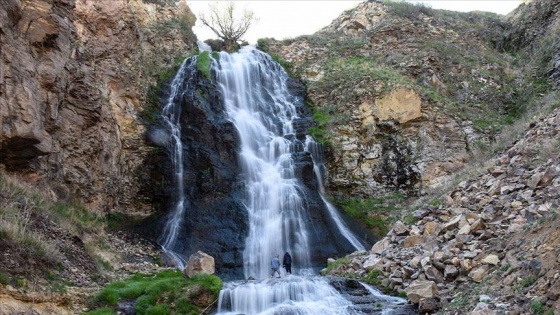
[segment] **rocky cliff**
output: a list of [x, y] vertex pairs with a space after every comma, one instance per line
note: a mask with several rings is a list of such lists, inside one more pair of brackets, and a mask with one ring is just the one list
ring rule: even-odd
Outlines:
[[325, 141], [331, 144], [328, 187], [331, 193], [341, 198], [351, 196], [369, 198], [386, 195], [397, 190], [412, 195], [428, 192], [448, 181], [450, 176], [463, 168], [475, 146], [488, 143], [509, 117], [515, 117], [517, 94], [520, 87], [516, 81], [519, 69], [510, 55], [502, 53], [493, 45], [508, 24], [495, 15], [479, 13], [463, 13], [434, 10], [426, 7], [394, 2], [368, 1], [342, 14], [329, 25], [316, 34], [279, 42], [269, 39], [261, 40], [261, 46], [289, 63], [293, 73], [302, 77], [308, 85], [310, 99], [318, 116], [328, 116], [320, 126]]
[[558, 253], [558, 209], [560, 202], [560, 170], [558, 166], [558, 133], [560, 129], [560, 112], [556, 110], [551, 114], [531, 122], [522, 138], [495, 158], [485, 164], [487, 168], [479, 170], [479, 174], [461, 182], [441, 198], [441, 204], [421, 207], [412, 213], [418, 221], [410, 226], [397, 221], [387, 236], [374, 245], [370, 252], [356, 253], [345, 258], [348, 265], [341, 264], [333, 273], [348, 276], [380, 271], [386, 276], [381, 282], [387, 288], [406, 291], [411, 301], [420, 305], [420, 309], [431, 312], [440, 307], [447, 313], [480, 314], [491, 312], [495, 314], [519, 314], [538, 309], [560, 310], [560, 289]]
[[[417, 198], [409, 210], [408, 223], [397, 221], [387, 235], [366, 252], [358, 252], [332, 263], [327, 272], [374, 282], [390, 291], [406, 293], [411, 302], [417, 304], [422, 312], [452, 314], [556, 314], [558, 309], [558, 256], [557, 249], [558, 203], [558, 90], [558, 22], [559, 6], [557, 1], [527, 1], [509, 16], [503, 18], [475, 13], [455, 15], [455, 21], [451, 21], [427, 8], [399, 6], [386, 2], [370, 1], [343, 15], [318, 34], [280, 42], [268, 40], [262, 42], [263, 46], [291, 63], [293, 71], [306, 79], [316, 111], [326, 111], [332, 115], [326, 137], [333, 145], [330, 188], [335, 193], [375, 196], [387, 189], [399, 188], [398, 181], [382, 183], [368, 172], [352, 177], [368, 159], [381, 167], [385, 162], [381, 154], [373, 154], [363, 141], [369, 135], [362, 126], [369, 121], [378, 130], [390, 123], [394, 137], [400, 136], [410, 147], [405, 159], [388, 159], [397, 165], [416, 167], [419, 184], [411, 190], [428, 192], [449, 175], [463, 170], [462, 180], [446, 188], [444, 194], [435, 199]], [[496, 142], [500, 144], [497, 155], [487, 160], [477, 153], [477, 147], [493, 152]], [[332, 76], [332, 71], [342, 71], [354, 79]], [[339, 44], [348, 45], [334, 53], [328, 48]], [[326, 85], [326, 78], [340, 80], [338, 85]], [[370, 141], [382, 147], [380, 138], [370, 137]], [[451, 146], [449, 137], [459, 139], [456, 146]], [[336, 177], [353, 180], [346, 182], [343, 187]], [[392, 67], [385, 68], [374, 60], [381, 60]], [[451, 52], [466, 58], [452, 60]], [[371, 116], [362, 115], [369, 104]], [[441, 166], [455, 164], [458, 168], [448, 169]], [[363, 190], [375, 186], [381, 191]], [[466, 21], [476, 22], [465, 29]], [[386, 72], [371, 72], [376, 67]], [[483, 25], [499, 33], [488, 32]], [[456, 127], [442, 128], [450, 123]], [[363, 185], [372, 180], [374, 185]], [[389, 78], [387, 71], [394, 71]], [[336, 118], [345, 115], [345, 120]]]
[[129, 1], [54, 0], [34, 1], [2, 0], [0, 10], [1, 63], [0, 68], [0, 119], [2, 130], [0, 137], [0, 166], [10, 173], [18, 174], [50, 191], [53, 198], [81, 200], [93, 211], [145, 212], [150, 209], [149, 169], [143, 166], [151, 151], [144, 143], [144, 128], [140, 115], [145, 109], [149, 86], [154, 85], [156, 76], [172, 66], [176, 58], [192, 52], [196, 40], [190, 29], [196, 18], [185, 5], [167, 6], [145, 3], [139, 0]]

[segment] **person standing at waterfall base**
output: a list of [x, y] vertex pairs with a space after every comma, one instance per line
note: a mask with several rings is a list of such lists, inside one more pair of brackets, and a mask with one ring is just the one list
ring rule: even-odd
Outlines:
[[279, 270], [280, 266], [279, 255], [275, 255], [272, 259], [271, 262], [271, 266], [272, 272], [271, 277], [272, 279], [277, 271], [278, 274], [278, 278], [281, 278], [281, 274]]
[[291, 255], [287, 252], [286, 252], [283, 257], [283, 266], [285, 269], [287, 274], [291, 274], [291, 269], [292, 259]]

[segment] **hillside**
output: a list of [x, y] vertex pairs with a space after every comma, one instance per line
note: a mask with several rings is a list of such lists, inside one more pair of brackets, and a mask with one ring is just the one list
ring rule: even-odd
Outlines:
[[557, 309], [558, 267], [556, 246], [558, 195], [558, 150], [557, 141], [559, 46], [558, 4], [554, 1], [527, 2], [506, 17], [481, 12], [465, 13], [435, 10], [426, 7], [388, 1], [368, 1], [346, 12], [317, 34], [282, 41], [263, 39], [258, 44], [289, 66], [290, 71], [305, 81], [316, 120], [316, 134], [330, 150], [328, 189], [346, 211], [382, 232], [380, 225], [393, 227], [370, 251], [351, 255], [330, 264], [326, 272], [373, 281], [395, 293], [404, 291], [427, 312], [438, 310], [444, 314], [520, 313], [543, 314]]
[[[258, 44], [307, 86], [307, 104], [314, 112], [313, 136], [324, 144], [329, 175], [326, 188], [335, 203], [374, 232], [380, 239], [371, 250], [358, 252], [331, 262], [325, 273], [361, 279], [395, 294], [405, 294], [423, 310], [445, 314], [553, 314], [560, 306], [560, 279], [558, 240], [560, 179], [558, 133], [560, 126], [560, 43], [560, 5], [554, 0], [528, 1], [507, 17], [478, 12], [464, 13], [437, 10], [394, 1], [368, 1], [342, 14], [317, 34], [287, 40], [261, 39]], [[107, 284], [136, 274], [163, 271], [159, 247], [129, 229], [141, 218], [152, 222], [165, 203], [164, 152], [150, 145], [145, 135], [159, 107], [158, 94], [182, 57], [195, 53], [194, 18], [188, 7], [165, 0], [50, 0], [30, 1], [0, 0], [0, 125], [0, 303], [0, 314], [81, 314], [92, 308], [92, 298]], [[189, 177], [208, 195], [199, 195], [204, 202], [214, 203], [217, 184], [231, 188], [229, 183], [204, 171]], [[203, 140], [223, 136], [201, 132]], [[194, 155], [194, 162], [213, 164]], [[197, 311], [213, 302], [204, 300]]]
[[156, 264], [159, 258], [153, 244], [113, 229], [114, 224], [122, 227], [132, 221], [131, 217], [147, 217], [158, 207], [152, 180], [153, 160], [158, 160], [158, 152], [149, 147], [145, 140], [146, 127], [158, 105], [157, 92], [180, 60], [195, 49], [196, 39], [191, 30], [196, 18], [185, 5], [170, 5], [172, 1], [139, 1], [41, 0], [35, 1], [1, 0], [0, 8], [0, 190], [0, 314], [81, 314], [94, 293], [107, 282], [130, 276], [131, 272], [161, 269]]

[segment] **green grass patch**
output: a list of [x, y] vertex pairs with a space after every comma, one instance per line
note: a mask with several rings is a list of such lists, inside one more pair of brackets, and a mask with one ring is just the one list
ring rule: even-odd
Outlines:
[[85, 313], [87, 315], [114, 315], [118, 314], [117, 312], [108, 307], [105, 307]]
[[197, 63], [196, 65], [198, 70], [203, 76], [205, 78], [209, 80], [211, 78], [210, 76], [210, 72], [211, 60], [210, 53], [207, 51], [200, 53], [197, 58]]
[[346, 257], [344, 257], [328, 263], [326, 268], [324, 272], [323, 271], [323, 275], [328, 275], [339, 267], [348, 263]]
[[376, 286], [378, 288], [383, 288], [382, 281], [385, 277], [382, 271], [375, 269], [368, 272], [363, 279], [363, 281], [369, 284]]
[[330, 146], [332, 144], [328, 138], [329, 134], [327, 130], [328, 130], [331, 121], [331, 117], [325, 109], [318, 108], [308, 103], [308, 106], [312, 109], [313, 113], [313, 119], [316, 124], [308, 128], [308, 133], [312, 136], [314, 140], [326, 146]]
[[202, 295], [209, 295], [209, 300], [214, 301], [217, 297], [222, 287], [222, 282], [220, 278], [210, 275], [198, 275], [190, 279], [185, 278], [181, 272], [177, 270], [167, 270], [154, 275], [145, 275], [139, 274], [135, 275], [129, 279], [111, 284], [102, 290], [96, 297], [94, 302], [97, 307], [113, 309], [120, 301], [135, 300], [135, 310], [137, 314], [189, 314], [193, 312], [200, 313], [200, 309], [204, 305], [196, 305], [193, 300]]
[[342, 209], [347, 214], [353, 218], [365, 224], [373, 233], [376, 237], [382, 237], [388, 233], [388, 227], [397, 219], [391, 215], [397, 209], [396, 205], [403, 199], [402, 193], [383, 196], [380, 198], [355, 198], [339, 199], [335, 201], [338, 207]]

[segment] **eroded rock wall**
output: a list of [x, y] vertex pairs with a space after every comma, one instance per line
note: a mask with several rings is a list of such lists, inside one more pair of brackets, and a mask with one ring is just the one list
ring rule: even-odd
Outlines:
[[154, 76], [172, 65], [175, 58], [186, 55], [193, 50], [195, 38], [190, 29], [196, 18], [185, 5], [163, 7], [138, 0], [127, 1], [123, 0], [36, 0], [30, 1], [2, 0], [0, 8], [0, 106], [0, 166], [9, 172], [24, 175], [28, 179], [46, 187], [57, 198], [77, 198], [96, 210], [149, 211], [148, 196], [138, 192], [147, 191], [142, 185], [149, 183], [149, 168], [143, 165], [151, 150], [144, 143], [144, 128], [139, 115], [143, 110], [149, 85], [155, 83]]
[[[489, 92], [501, 91], [504, 82], [500, 82], [509, 70], [489, 61], [492, 57], [507, 66], [507, 57], [494, 52], [485, 42], [495, 34], [487, 32], [488, 26], [474, 31], [474, 25], [495, 24], [496, 35], [501, 28], [497, 19], [488, 19], [478, 14], [450, 16], [421, 7], [391, 6], [375, 1], [369, 1], [343, 13], [329, 25], [316, 34], [283, 41], [264, 39], [264, 49], [279, 56], [291, 65], [291, 70], [306, 82], [315, 111], [329, 116], [329, 122], [323, 125], [330, 143], [328, 188], [331, 194], [341, 198], [354, 197], [377, 197], [399, 191], [412, 195], [429, 191], [448, 182], [453, 174], [462, 169], [469, 158], [471, 148], [476, 141], [485, 141], [493, 136], [484, 130], [474, 128], [475, 122], [484, 120], [491, 116], [499, 118], [498, 109], [508, 99], [504, 92], [495, 96]], [[494, 68], [497, 74], [488, 79], [478, 74]], [[462, 53], [474, 61], [469, 63], [454, 58]]]

